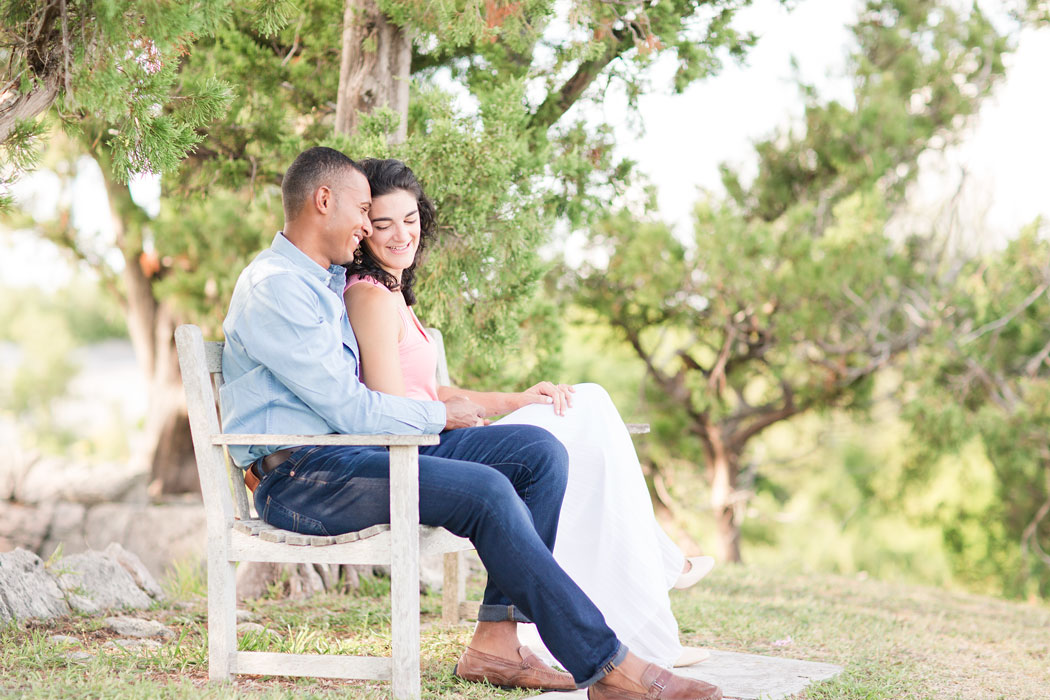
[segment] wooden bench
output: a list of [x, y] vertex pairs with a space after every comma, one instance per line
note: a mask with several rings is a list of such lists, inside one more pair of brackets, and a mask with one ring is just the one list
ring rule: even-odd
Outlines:
[[[247, 435], [222, 433], [216, 398], [222, 379], [222, 343], [205, 343], [198, 326], [181, 325], [175, 335], [207, 521], [209, 671], [211, 680], [228, 680], [232, 673], [391, 680], [393, 698], [420, 698], [419, 556], [445, 553], [444, 620], [458, 620], [462, 609], [477, 609], [462, 602], [463, 581], [458, 553], [472, 549], [471, 543], [442, 529], [418, 525], [418, 446], [439, 443], [437, 435]], [[387, 564], [391, 566], [392, 657], [245, 652], [237, 650], [235, 564], [239, 561], [345, 564]], [[243, 471], [232, 464], [225, 451], [228, 445], [386, 445], [390, 452], [390, 523], [331, 537], [308, 536], [275, 528], [254, 517], [243, 481]]]

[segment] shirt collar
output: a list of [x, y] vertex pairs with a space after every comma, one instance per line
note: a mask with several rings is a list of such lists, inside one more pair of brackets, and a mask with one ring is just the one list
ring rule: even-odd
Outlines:
[[337, 265], [332, 265], [326, 270], [304, 253], [283, 235], [283, 231], [277, 231], [271, 246], [271, 250], [292, 262], [295, 266], [337, 292], [341, 295], [345, 285], [346, 271], [344, 267]]

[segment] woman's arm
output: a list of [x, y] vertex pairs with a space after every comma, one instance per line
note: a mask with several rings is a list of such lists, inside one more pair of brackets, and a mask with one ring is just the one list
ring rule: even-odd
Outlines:
[[486, 417], [506, 414], [524, 406], [537, 403], [544, 404], [553, 404], [556, 415], [564, 415], [566, 409], [572, 405], [571, 395], [575, 390], [571, 386], [563, 384], [556, 385], [550, 382], [541, 382], [522, 392], [483, 392], [471, 391], [449, 386], [438, 387], [438, 398], [443, 401], [452, 396], [463, 396], [484, 407], [486, 411]]
[[368, 284], [356, 284], [345, 291], [344, 296], [349, 319], [360, 348], [362, 380], [372, 390], [404, 397], [406, 393], [398, 346], [403, 327], [398, 311], [396, 297], [387, 291]]

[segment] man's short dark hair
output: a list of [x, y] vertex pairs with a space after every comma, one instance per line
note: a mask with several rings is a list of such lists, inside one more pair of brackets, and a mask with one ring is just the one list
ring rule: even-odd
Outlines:
[[360, 166], [340, 151], [326, 147], [313, 147], [300, 153], [286, 171], [282, 181], [282, 199], [286, 221], [291, 221], [299, 214], [303, 206], [321, 185], [330, 185], [335, 177], [351, 170], [362, 172]]

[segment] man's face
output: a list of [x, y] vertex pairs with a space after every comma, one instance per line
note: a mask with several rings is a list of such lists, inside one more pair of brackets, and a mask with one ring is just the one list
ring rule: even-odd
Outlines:
[[370, 188], [366, 177], [358, 171], [353, 170], [333, 183], [332, 208], [326, 232], [326, 238], [328, 242], [328, 256], [332, 264], [341, 265], [349, 263], [362, 239], [371, 234], [371, 227], [368, 215], [371, 203]]

